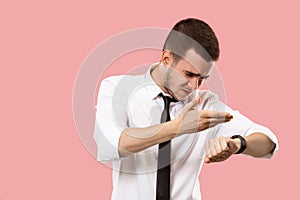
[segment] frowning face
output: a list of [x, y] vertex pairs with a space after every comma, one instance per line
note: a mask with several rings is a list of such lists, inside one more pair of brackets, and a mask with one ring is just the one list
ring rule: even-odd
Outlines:
[[191, 49], [192, 50], [188, 50], [184, 58], [177, 61], [178, 62], [173, 62], [172, 53], [168, 52], [163, 52], [163, 63], [169, 66], [166, 73], [164, 85], [168, 93], [169, 93], [177, 99], [182, 100], [189, 95], [196, 89], [200, 86], [203, 80], [207, 78], [210, 71], [213, 65], [213, 62], [207, 62], [199, 55], [195, 51]]

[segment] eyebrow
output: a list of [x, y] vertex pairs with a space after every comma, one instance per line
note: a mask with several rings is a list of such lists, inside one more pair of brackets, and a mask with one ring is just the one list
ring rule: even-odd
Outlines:
[[200, 74], [196, 74], [192, 72], [185, 70], [183, 70], [193, 76], [203, 76], [199, 73]]
[[204, 75], [206, 76], [199, 74], [201, 73], [197, 74], [196, 74], [192, 72], [184, 70], [185, 72], [190, 74], [192, 76], [198, 76], [203, 79], [207, 79], [209, 76], [210, 75]]

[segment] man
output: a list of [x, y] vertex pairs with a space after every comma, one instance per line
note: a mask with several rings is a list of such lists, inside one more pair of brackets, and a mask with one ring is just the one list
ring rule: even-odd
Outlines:
[[254, 123], [238, 112], [233, 110], [218, 100], [217, 96], [209, 91], [198, 91], [202, 81], [208, 77], [211, 69], [219, 56], [219, 48], [218, 41], [212, 29], [203, 21], [196, 19], [187, 19], [178, 22], [169, 34], [163, 49], [160, 62], [152, 65], [146, 74], [137, 76], [130, 76], [126, 75], [110, 77], [102, 81], [99, 92], [95, 128], [95, 140], [98, 146], [98, 160], [102, 162], [111, 162], [113, 167], [113, 188], [112, 199], [148, 200], [159, 199], [172, 199], [177, 200], [190, 199], [197, 200], [201, 199], [198, 177], [203, 163], [217, 162], [225, 160], [234, 154], [241, 153], [255, 157], [271, 157], [278, 148], [276, 136], [267, 128]]

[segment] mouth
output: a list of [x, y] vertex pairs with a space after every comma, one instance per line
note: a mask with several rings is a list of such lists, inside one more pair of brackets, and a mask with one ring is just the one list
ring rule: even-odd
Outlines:
[[191, 94], [192, 92], [192, 90], [184, 89], [181, 90], [187, 95]]

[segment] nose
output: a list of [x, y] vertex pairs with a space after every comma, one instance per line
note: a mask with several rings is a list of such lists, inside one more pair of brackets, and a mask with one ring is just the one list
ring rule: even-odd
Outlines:
[[201, 82], [201, 79], [200, 81], [198, 77], [192, 77], [194, 78], [190, 78], [189, 82], [189, 86], [193, 89], [191, 90], [195, 90], [200, 86]]

